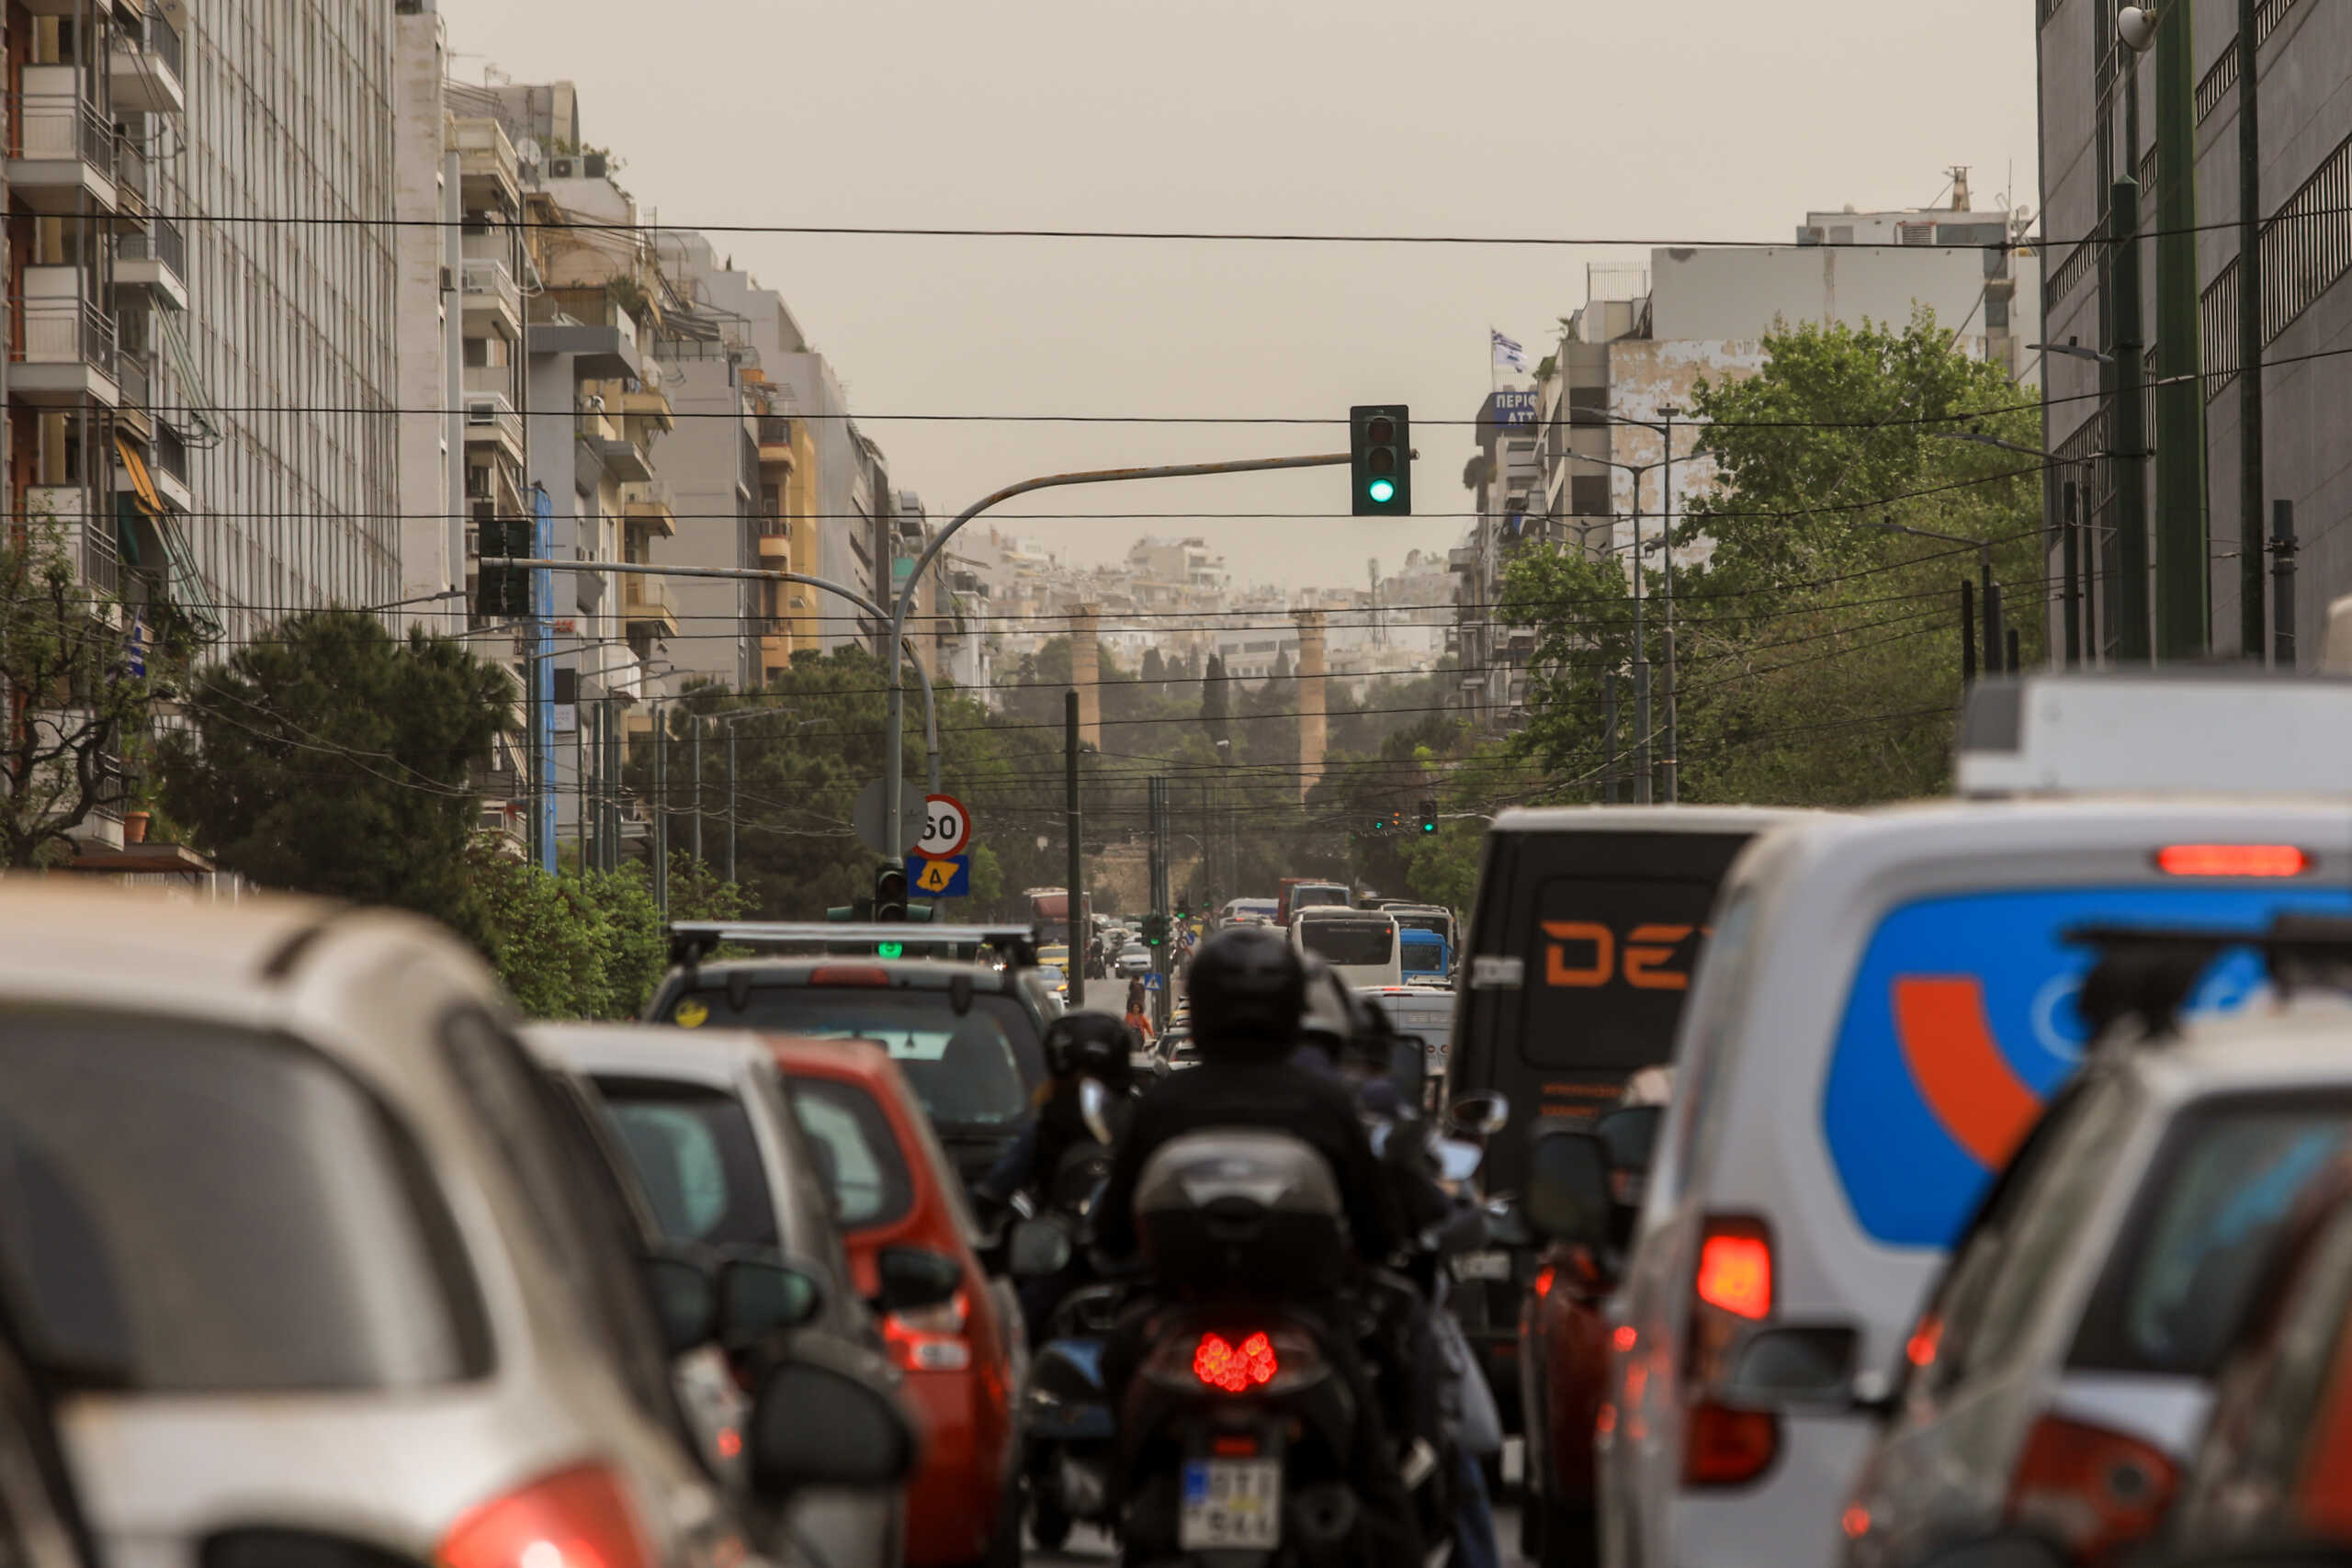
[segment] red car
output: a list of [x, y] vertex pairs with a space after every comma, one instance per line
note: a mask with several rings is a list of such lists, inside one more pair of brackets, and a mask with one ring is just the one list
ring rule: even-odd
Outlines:
[[900, 1070], [882, 1048], [865, 1041], [774, 1039], [771, 1043], [822, 1174], [833, 1190], [855, 1287], [875, 1303], [888, 1353], [905, 1373], [905, 1393], [922, 1416], [927, 1437], [922, 1463], [907, 1486], [905, 1561], [915, 1568], [966, 1564], [1015, 1568], [1020, 1560], [1019, 1437], [1015, 1411], [1021, 1326], [974, 1255], [974, 1230], [957, 1174]]

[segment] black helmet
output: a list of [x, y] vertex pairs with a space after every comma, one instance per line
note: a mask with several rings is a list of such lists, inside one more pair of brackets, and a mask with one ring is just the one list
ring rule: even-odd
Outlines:
[[1200, 947], [1192, 964], [1187, 983], [1191, 1022], [1204, 1061], [1280, 1060], [1295, 1047], [1306, 991], [1305, 971], [1284, 936], [1264, 926], [1225, 930]]
[[1125, 1091], [1132, 1082], [1134, 1052], [1141, 1047], [1140, 1036], [1118, 1016], [1105, 1012], [1086, 1010], [1063, 1014], [1050, 1021], [1044, 1034], [1044, 1048], [1049, 1070], [1057, 1077], [1091, 1077], [1115, 1091]]

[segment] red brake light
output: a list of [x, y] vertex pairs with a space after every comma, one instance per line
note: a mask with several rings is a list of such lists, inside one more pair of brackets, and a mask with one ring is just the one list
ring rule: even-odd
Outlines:
[[811, 971], [808, 977], [808, 984], [813, 987], [835, 986], [853, 987], [887, 987], [889, 983], [888, 971], [877, 965], [830, 964], [819, 966]]
[[1533, 1292], [1540, 1301], [1547, 1298], [1555, 1281], [1556, 1270], [1554, 1266], [1546, 1265], [1539, 1270], [1533, 1281]]
[[2188, 876], [2235, 877], [2290, 877], [2301, 874], [2311, 864], [2309, 854], [2295, 846], [2273, 844], [2179, 844], [2161, 848], [2156, 858], [2160, 869], [2169, 874]]
[[598, 1465], [585, 1465], [550, 1474], [475, 1508], [454, 1525], [435, 1555], [439, 1568], [649, 1568], [651, 1561], [621, 1483], [612, 1472]]
[[972, 1349], [965, 1332], [969, 1315], [968, 1293], [959, 1290], [949, 1301], [931, 1307], [900, 1311], [885, 1315], [881, 1326], [885, 1345], [896, 1363], [904, 1370], [961, 1371], [971, 1366]]
[[1752, 1482], [1770, 1465], [1777, 1453], [1779, 1432], [1778, 1418], [1770, 1413], [1736, 1410], [1706, 1400], [1690, 1406], [1686, 1422], [1683, 1474], [1684, 1483], [1694, 1486], [1736, 1485]]
[[1769, 1315], [1772, 1305], [1773, 1265], [1770, 1242], [1754, 1222], [1712, 1222], [1702, 1246], [1695, 1287], [1700, 1301], [1742, 1318], [1759, 1320]]
[[2146, 1538], [2159, 1522], [2174, 1494], [2178, 1475], [2171, 1460], [2158, 1449], [2120, 1433], [2073, 1421], [2045, 1416], [2031, 1430], [2011, 1483], [2007, 1509], [2012, 1523], [2052, 1535], [2066, 1548], [2074, 1562], [2095, 1565], [2112, 1562], [2127, 1547]]
[[1611, 1348], [1618, 1353], [1630, 1353], [1638, 1344], [1638, 1332], [1632, 1325], [1620, 1325], [1612, 1330]]
[[1939, 1316], [1931, 1314], [1921, 1320], [1906, 1342], [1905, 1352], [1907, 1361], [1914, 1367], [1924, 1368], [1931, 1366], [1939, 1353], [1943, 1326]]
[[1193, 1363], [1193, 1374], [1203, 1384], [1238, 1394], [1271, 1382], [1280, 1371], [1280, 1364], [1269, 1337], [1262, 1331], [1247, 1336], [1238, 1348], [1216, 1333], [1204, 1333], [1195, 1349]]

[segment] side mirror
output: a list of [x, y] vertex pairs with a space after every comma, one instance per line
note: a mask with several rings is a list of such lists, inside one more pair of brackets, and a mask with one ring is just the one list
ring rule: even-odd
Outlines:
[[962, 1267], [955, 1258], [926, 1248], [895, 1246], [882, 1249], [876, 1259], [879, 1284], [876, 1303], [884, 1314], [916, 1311], [947, 1303], [964, 1285]]
[[1596, 1134], [1579, 1129], [1559, 1128], [1542, 1132], [1532, 1144], [1522, 1209], [1527, 1223], [1539, 1234], [1555, 1240], [1599, 1247], [1610, 1243], [1612, 1207], [1605, 1147]]
[[1755, 1328], [1736, 1344], [1716, 1391], [1723, 1403], [1739, 1408], [1764, 1411], [1801, 1408], [1849, 1410], [1864, 1401], [1864, 1391], [1858, 1391], [1856, 1367], [1861, 1340], [1858, 1329], [1845, 1325], [1782, 1325]]
[[1638, 1208], [1644, 1201], [1666, 1108], [1654, 1104], [1623, 1107], [1601, 1117], [1594, 1127], [1608, 1154], [1612, 1198], [1624, 1207]]
[[1047, 1219], [1028, 1219], [1012, 1228], [1007, 1248], [1007, 1270], [1015, 1279], [1046, 1278], [1061, 1273], [1070, 1263], [1074, 1252], [1069, 1234], [1062, 1225]]
[[1454, 1100], [1446, 1111], [1447, 1129], [1457, 1136], [1484, 1138], [1500, 1132], [1508, 1125], [1510, 1109], [1508, 1098], [1499, 1092], [1487, 1091], [1467, 1094]]
[[707, 1343], [718, 1336], [719, 1325], [718, 1291], [708, 1270], [682, 1258], [658, 1256], [643, 1259], [642, 1267], [650, 1290], [666, 1354], [673, 1359]]
[[809, 1486], [873, 1490], [895, 1486], [913, 1472], [921, 1449], [915, 1428], [898, 1398], [889, 1365], [873, 1353], [820, 1338], [808, 1340], [765, 1379], [757, 1393], [751, 1423], [751, 1477], [761, 1495], [775, 1499]]
[[722, 1341], [731, 1347], [745, 1344], [776, 1330], [803, 1326], [817, 1316], [823, 1304], [823, 1287], [813, 1275], [788, 1264], [766, 1259], [734, 1259], [722, 1265], [718, 1279], [718, 1329]]

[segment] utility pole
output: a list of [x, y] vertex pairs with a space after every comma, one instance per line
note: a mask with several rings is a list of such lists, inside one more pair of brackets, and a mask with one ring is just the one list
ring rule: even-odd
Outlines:
[[1634, 804], [1647, 806], [1654, 803], [1651, 761], [1649, 667], [1646, 653], [1639, 478], [1636, 474], [1634, 490], [1634, 638], [1633, 672], [1634, 710]]
[[[2116, 247], [2113, 265], [2116, 379], [2113, 446], [2117, 489], [2117, 581], [2109, 597], [2116, 621], [2116, 659], [2122, 665], [2147, 663], [2151, 657], [2147, 446], [2143, 400], [2145, 372], [2140, 229], [2140, 185], [2129, 173], [2114, 182], [2110, 200], [2111, 238]], [[2135, 112], [2126, 121], [2136, 126]]]
[[1681, 412], [1678, 405], [1662, 405], [1663, 471], [1661, 507], [1665, 593], [1664, 600], [1665, 631], [1664, 753], [1661, 771], [1666, 803], [1679, 804], [1678, 690], [1674, 615], [1675, 587], [1673, 556], [1674, 502], [1672, 479], [1674, 457], [1673, 434], [1674, 421]]
[[1976, 648], [1977, 627], [1973, 587], [1966, 578], [1962, 578], [1959, 583], [1960, 604], [1960, 629], [1962, 684], [1964, 689], [1973, 684], [1977, 674], [1977, 652]]
[[2157, 344], [2159, 384], [2155, 389], [2156, 657], [2165, 661], [2201, 659], [2209, 652], [2211, 570], [2206, 513], [2204, 411], [2195, 175], [2195, 67], [2193, 49], [2193, 0], [2165, 0], [2154, 40], [2155, 93]]
[[2260, 252], [2260, 134], [2259, 122], [2257, 0], [2238, 0], [2238, 67], [2239, 174], [2238, 377], [2241, 436], [2240, 550], [2241, 653], [2258, 661], [2265, 654], [2264, 582], [2259, 544], [2263, 534], [2265, 498], [2265, 398], [2263, 381], [2263, 273]]
[[2273, 558], [2273, 661], [2278, 668], [2292, 671], [2296, 666], [2296, 554], [2298, 547], [2292, 502], [2284, 498], [2274, 502], [2271, 545]]
[[690, 710], [689, 716], [693, 727], [691, 739], [693, 805], [692, 849], [698, 874], [705, 864], [703, 831], [703, 799], [702, 749], [703, 727], [701, 716]]
[[667, 716], [662, 712], [657, 702], [653, 708], [654, 722], [652, 739], [654, 787], [653, 833], [654, 850], [653, 881], [657, 910], [666, 922], [669, 907], [668, 840], [669, 803], [667, 797]]
[[2081, 558], [2078, 509], [2080, 499], [2076, 481], [2071, 479], [2064, 481], [2062, 536], [2063, 566], [2064, 664], [2070, 669], [2079, 666], [2082, 653]]
[[726, 725], [727, 734], [728, 811], [726, 862], [726, 879], [730, 885], [737, 881], [737, 816], [738, 805], [737, 784], [737, 730], [733, 722]]
[[1080, 694], [1074, 687], [1066, 692], [1065, 711], [1066, 858], [1066, 893], [1069, 1004], [1074, 1010], [1084, 1008], [1086, 985], [1085, 961], [1091, 936], [1091, 922], [1086, 919], [1083, 888], [1080, 780]]
[[1603, 671], [1604, 722], [1603, 804], [1619, 805], [1619, 714], [1618, 672], [1612, 668]]

